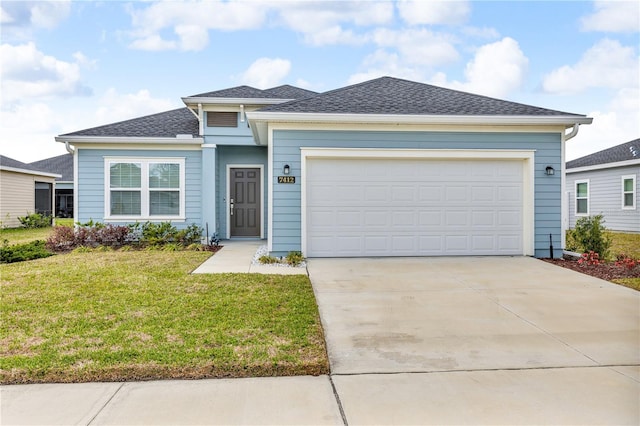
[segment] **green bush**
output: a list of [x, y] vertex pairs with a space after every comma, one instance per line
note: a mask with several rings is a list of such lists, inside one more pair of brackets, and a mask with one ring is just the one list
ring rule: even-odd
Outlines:
[[279, 263], [280, 260], [276, 257], [271, 256], [267, 255], [263, 255], [258, 259], [261, 264], [270, 264]]
[[173, 244], [185, 247], [201, 241], [202, 232], [202, 228], [194, 224], [188, 225], [186, 229], [179, 230], [169, 222], [161, 222], [157, 223], [152, 222], [136, 223], [129, 226], [131, 232], [142, 246], [161, 246]]
[[575, 227], [572, 232], [572, 236], [580, 252], [584, 253], [592, 251], [599, 254], [599, 258], [604, 260], [608, 258], [610, 248], [612, 243], [610, 237], [606, 234], [606, 229], [603, 224], [604, 220], [602, 215], [583, 217], [577, 220]]
[[46, 249], [44, 240], [36, 240], [28, 243], [12, 245], [3, 244], [0, 248], [0, 263], [10, 263], [31, 260], [48, 257], [54, 254]]
[[292, 266], [297, 266], [301, 264], [304, 260], [304, 258], [301, 252], [299, 251], [290, 251], [285, 258], [286, 263]]
[[47, 215], [43, 215], [38, 213], [33, 213], [26, 216], [18, 217], [18, 219], [24, 228], [32, 229], [37, 228], [45, 228], [51, 226], [52, 222], [52, 217]]

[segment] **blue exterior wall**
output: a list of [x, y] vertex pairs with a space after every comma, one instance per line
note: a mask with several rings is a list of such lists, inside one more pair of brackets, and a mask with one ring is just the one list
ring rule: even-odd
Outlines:
[[231, 145], [236, 145], [255, 146], [255, 142], [253, 138], [251, 130], [246, 119], [243, 123], [238, 112], [238, 118], [237, 127], [211, 127], [206, 125], [207, 121], [205, 116], [204, 138], [206, 144]]
[[[437, 149], [496, 149], [507, 150], [520, 149], [535, 150], [535, 206], [535, 215], [534, 244], [536, 257], [549, 257], [549, 235], [551, 234], [554, 245], [554, 258], [562, 255], [561, 238], [561, 178], [560, 173], [550, 176], [545, 175], [545, 168], [550, 165], [556, 170], [561, 170], [561, 133], [478, 133], [456, 132], [390, 132], [368, 131], [324, 131], [274, 130], [272, 145], [274, 170], [279, 170], [286, 164], [290, 164], [292, 176], [301, 177], [301, 147], [360, 148]], [[301, 249], [301, 181], [299, 177], [295, 184], [281, 185], [273, 182], [273, 219], [272, 252], [277, 255], [285, 254], [290, 251]]]
[[217, 232], [222, 238], [226, 238], [227, 232], [227, 210], [228, 206], [227, 201], [227, 165], [263, 165], [263, 172], [262, 181], [263, 189], [262, 193], [264, 208], [262, 212], [262, 224], [265, 237], [267, 237], [268, 185], [267, 186], [268, 166], [267, 147], [256, 146], [252, 141], [252, 146], [218, 146], [217, 151], [217, 177], [215, 182], [217, 198]]
[[202, 226], [202, 210], [201, 206], [202, 190], [202, 166], [201, 151], [187, 150], [137, 150], [115, 149], [77, 149], [78, 161], [78, 175], [76, 181], [77, 186], [78, 208], [75, 214], [75, 220], [84, 223], [90, 220], [104, 223], [105, 202], [104, 157], [139, 157], [148, 158], [185, 157], [185, 206], [186, 222], [172, 221], [177, 228], [185, 227], [193, 223]]

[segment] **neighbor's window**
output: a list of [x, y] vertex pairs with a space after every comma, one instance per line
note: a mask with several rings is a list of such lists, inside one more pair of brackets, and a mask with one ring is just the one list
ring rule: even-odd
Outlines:
[[622, 209], [635, 209], [636, 205], [636, 175], [629, 175], [627, 176], [622, 176]]
[[107, 187], [105, 191], [106, 207], [105, 217], [115, 219], [145, 219], [180, 218], [184, 217], [184, 159], [112, 159], [106, 159]]
[[589, 215], [589, 204], [588, 200], [589, 196], [589, 183], [588, 179], [583, 181], [576, 181], [576, 215]]
[[207, 112], [207, 127], [238, 127], [238, 112]]

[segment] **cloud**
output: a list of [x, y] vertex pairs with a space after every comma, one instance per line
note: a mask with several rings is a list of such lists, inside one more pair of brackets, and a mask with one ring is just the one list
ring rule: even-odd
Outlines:
[[465, 1], [435, 1], [413, 0], [399, 0], [396, 5], [398, 9], [400, 16], [405, 22], [411, 25], [427, 25], [442, 24], [455, 25], [464, 23], [468, 20], [471, 10], [469, 2]]
[[583, 31], [621, 32], [636, 32], [640, 31], [640, 3], [636, 1], [614, 1], [609, 0], [605, 1], [594, 1], [594, 7], [595, 11], [591, 14], [581, 18], [581, 27]]
[[[231, 2], [219, 0], [200, 0], [187, 2], [165, 1], [156, 2], [149, 4], [145, 2], [145, 7], [139, 8], [132, 6], [128, 7], [132, 20], [133, 29], [128, 33], [134, 40], [130, 43], [129, 48], [143, 50], [171, 50], [198, 51], [204, 49], [209, 43], [208, 31], [213, 29], [223, 31], [246, 30], [259, 28], [265, 20], [267, 8], [263, 2]], [[169, 38], [162, 37], [166, 29], [172, 29], [174, 36]]]
[[291, 67], [291, 63], [289, 60], [278, 58], [268, 58], [264, 57], [258, 59], [250, 65], [248, 69], [241, 75], [241, 81], [245, 84], [262, 89], [273, 87], [279, 85], [284, 78], [289, 74]]
[[71, 0], [60, 0], [55, 2], [35, 1], [6, 1], [0, 4], [0, 21], [3, 27], [3, 32], [13, 29], [33, 27], [38, 28], [53, 28], [56, 26], [69, 15], [71, 4]]
[[506, 36], [500, 41], [484, 45], [477, 50], [473, 59], [466, 65], [464, 74], [466, 78], [465, 82], [456, 81], [447, 82], [446, 75], [439, 73], [432, 78], [433, 83], [455, 89], [495, 97], [505, 97], [512, 91], [517, 89], [524, 83], [528, 67], [528, 59], [521, 50], [517, 41]]
[[379, 49], [372, 54], [367, 56], [363, 62], [363, 66], [367, 70], [351, 75], [348, 79], [348, 84], [354, 84], [384, 76], [392, 76], [400, 78], [404, 78], [409, 80], [420, 81], [424, 80], [424, 72], [422, 67], [409, 66], [403, 61], [397, 53], [392, 53], [383, 49]]
[[590, 88], [598, 87], [616, 89], [627, 87], [638, 87], [640, 71], [638, 56], [632, 47], [622, 46], [618, 40], [603, 39], [587, 50], [575, 65], [565, 65], [552, 71], [543, 78], [543, 91], [550, 93], [578, 93]]
[[306, 43], [313, 45], [345, 44], [356, 45], [366, 43], [368, 39], [368, 34], [356, 34], [353, 30], [344, 30], [343, 25], [354, 25], [358, 27], [365, 27], [385, 24], [391, 22], [393, 18], [393, 4], [389, 2], [351, 1], [343, 2], [274, 2], [273, 6], [281, 25], [302, 34]]
[[572, 160], [637, 138], [640, 130], [638, 126], [640, 119], [640, 89], [636, 88], [627, 88], [618, 90], [612, 100], [601, 109], [589, 112], [588, 116], [593, 118], [593, 124], [586, 126], [581, 126], [577, 137], [569, 142], [567, 146], [567, 160]]
[[30, 43], [19, 45], [1, 44], [0, 49], [0, 60], [2, 76], [1, 83], [3, 95], [3, 104], [8, 104], [28, 98], [38, 98], [56, 96], [86, 96], [91, 94], [91, 89], [82, 84], [80, 70], [82, 65], [92, 62], [79, 52], [74, 55], [75, 62], [66, 62], [45, 54], [37, 49], [34, 43]]
[[96, 123], [111, 123], [134, 118], [176, 108], [179, 106], [175, 102], [168, 99], [153, 98], [148, 90], [143, 89], [135, 93], [128, 93], [124, 94], [118, 93], [116, 89], [110, 87], [101, 97], [97, 103], [98, 107], [95, 113]]
[[445, 34], [437, 33], [421, 28], [396, 31], [387, 29], [381, 29], [374, 31], [373, 40], [378, 46], [395, 48], [399, 52], [403, 61], [408, 64], [414, 64], [432, 67], [454, 62], [459, 59], [459, 55], [454, 45], [455, 41], [452, 36]]

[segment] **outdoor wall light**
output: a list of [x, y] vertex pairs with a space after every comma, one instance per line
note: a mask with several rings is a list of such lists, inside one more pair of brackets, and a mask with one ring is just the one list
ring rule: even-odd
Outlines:
[[283, 168], [283, 172], [286, 176], [287, 175], [290, 173], [290, 166], [287, 164], [285, 164]]
[[555, 174], [555, 171], [553, 167], [551, 166], [547, 166], [545, 170], [546, 175], [551, 176]]

